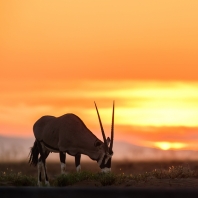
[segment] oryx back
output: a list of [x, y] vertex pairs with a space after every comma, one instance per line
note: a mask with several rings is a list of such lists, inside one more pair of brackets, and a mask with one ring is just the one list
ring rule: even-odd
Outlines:
[[[71, 155], [75, 155], [78, 153], [85, 154], [92, 153], [96, 153], [96, 148], [94, 144], [96, 141], [100, 141], [86, 126], [81, 119], [77, 116], [73, 114], [66, 114], [59, 117], [49, 116], [44, 116], [42, 117], [35, 123], [33, 128], [34, 134], [37, 140], [43, 143], [50, 151], [57, 152], [66, 152], [70, 154]], [[97, 157], [99, 156], [93, 156], [93, 158]]]

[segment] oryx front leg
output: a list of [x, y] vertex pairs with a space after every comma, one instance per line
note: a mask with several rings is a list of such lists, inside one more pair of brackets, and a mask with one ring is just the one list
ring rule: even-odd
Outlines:
[[76, 170], [77, 172], [81, 171], [80, 158], [81, 160], [81, 154], [77, 154], [76, 156], [75, 154], [75, 160]]
[[61, 164], [61, 174], [66, 174], [66, 166], [65, 162], [66, 158], [66, 153], [60, 152], [59, 151], [59, 155]]

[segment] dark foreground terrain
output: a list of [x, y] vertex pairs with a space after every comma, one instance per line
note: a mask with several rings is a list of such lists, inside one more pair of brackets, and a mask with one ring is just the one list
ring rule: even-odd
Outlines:
[[31, 198], [50, 197], [62, 198], [65, 197], [69, 198], [78, 197], [85, 198], [118, 197], [131, 197], [135, 198], [143, 197], [162, 198], [166, 197], [170, 198], [181, 197], [179, 198], [188, 197], [193, 198], [198, 196], [198, 161], [174, 161], [138, 162], [128, 162], [124, 161], [120, 162], [113, 162], [112, 170], [112, 174], [100, 174], [100, 170], [95, 162], [90, 161], [89, 163], [82, 162], [82, 170], [80, 173], [76, 173], [74, 163], [67, 163], [67, 175], [60, 175], [60, 163], [47, 163], [48, 174], [51, 186], [49, 187], [44, 186], [40, 188], [37, 187], [37, 167], [29, 166], [27, 162], [13, 163], [0, 163], [0, 198], [21, 197], [19, 198], [27, 197]]
[[[77, 187], [82, 187], [84, 188], [89, 187], [98, 188], [96, 187], [125, 188], [141, 188], [176, 189], [174, 188], [187, 189], [189, 188], [194, 189], [198, 189], [198, 161], [171, 161], [139, 162], [127, 162], [123, 161], [117, 162], [114, 161], [112, 165], [112, 174], [105, 176], [98, 174], [101, 171], [95, 162], [90, 161], [89, 163], [85, 162], [82, 162], [82, 174], [76, 174], [74, 163], [67, 163], [67, 171], [68, 173], [65, 178], [60, 175], [60, 164], [53, 162], [47, 162], [47, 167], [48, 175], [50, 180], [51, 186], [61, 186], [74, 188]], [[29, 166], [28, 162], [21, 162], [19, 163], [0, 163], [0, 186], [35, 186], [37, 181], [37, 168], [33, 166]]]

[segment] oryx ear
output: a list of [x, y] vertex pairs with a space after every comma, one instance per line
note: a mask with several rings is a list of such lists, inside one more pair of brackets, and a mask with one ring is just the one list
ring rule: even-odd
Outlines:
[[108, 147], [109, 145], [111, 141], [111, 140], [108, 136], [107, 141], [107, 142]]
[[102, 144], [102, 142], [100, 141], [96, 141], [94, 145], [96, 147], [100, 147]]

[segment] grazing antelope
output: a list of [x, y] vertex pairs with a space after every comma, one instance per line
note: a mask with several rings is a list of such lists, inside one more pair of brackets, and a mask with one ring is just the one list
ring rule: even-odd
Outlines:
[[33, 130], [35, 138], [36, 139], [33, 146], [30, 151], [29, 158], [29, 163], [33, 165], [38, 167], [38, 183], [39, 187], [42, 184], [41, 179], [41, 169], [44, 172], [45, 184], [49, 186], [49, 182], [46, 170], [45, 162], [50, 152], [59, 153], [61, 165], [61, 173], [65, 174], [66, 164], [65, 166], [66, 153], [75, 157], [75, 163], [77, 172], [81, 170], [80, 159], [82, 154], [89, 156], [92, 160], [96, 160], [102, 172], [111, 172], [111, 159], [113, 155], [113, 151], [112, 150], [113, 146], [114, 130], [114, 102], [113, 105], [112, 119], [111, 134], [111, 139], [109, 138], [106, 139], [102, 124], [96, 103], [94, 102], [97, 113], [102, 134], [104, 143], [100, 140], [90, 131], [79, 117], [75, 115], [70, 113], [63, 115], [59, 117], [49, 116], [44, 116], [37, 120], [33, 127]]

